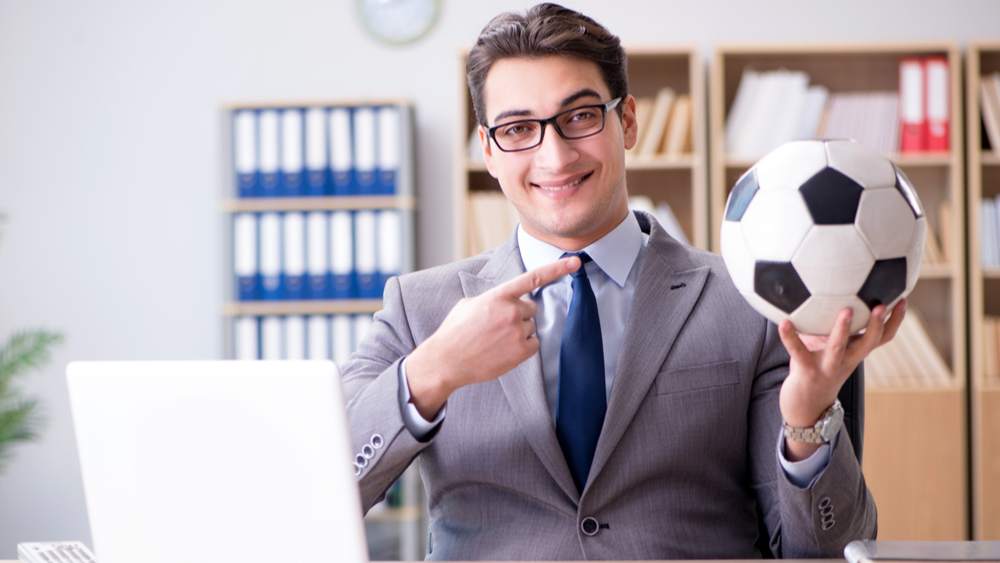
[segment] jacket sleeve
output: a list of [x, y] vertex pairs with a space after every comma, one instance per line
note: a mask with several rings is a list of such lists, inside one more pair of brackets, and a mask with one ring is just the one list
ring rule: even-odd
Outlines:
[[420, 451], [432, 442], [419, 443], [406, 428], [401, 414], [399, 376], [400, 363], [415, 347], [406, 316], [400, 284], [398, 278], [390, 278], [385, 286], [382, 309], [374, 315], [374, 321], [354, 354], [341, 368], [342, 382], [347, 408], [356, 473], [359, 483], [364, 513], [383, 498], [387, 490], [401, 475]]
[[762, 527], [768, 540], [768, 548], [774, 557], [789, 558], [842, 557], [845, 544], [857, 539], [871, 539], [875, 538], [877, 514], [874, 500], [867, 487], [849, 435], [843, 428], [834, 443], [827, 466], [805, 487], [799, 487], [790, 480], [780, 463], [776, 449], [782, 424], [779, 405], [779, 394], [782, 383], [787, 376], [789, 358], [778, 336], [776, 325], [766, 321], [749, 410], [751, 480], [757, 496]]

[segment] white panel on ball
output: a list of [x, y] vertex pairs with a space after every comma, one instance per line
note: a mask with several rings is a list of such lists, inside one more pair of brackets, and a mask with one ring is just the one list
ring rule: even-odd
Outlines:
[[890, 187], [895, 185], [895, 171], [890, 161], [873, 150], [853, 141], [843, 140], [826, 141], [827, 158], [830, 167], [834, 168], [852, 179], [867, 189]]
[[792, 259], [792, 263], [796, 271], [805, 284], [811, 295], [848, 295], [858, 293], [876, 261], [854, 224], [849, 225], [816, 225], [808, 233]]
[[[916, 284], [919, 278], [920, 268], [922, 262], [927, 233], [927, 221], [925, 217], [921, 217], [917, 220], [914, 238], [915, 242], [910, 252], [906, 254], [907, 272], [907, 280], [904, 295], [912, 291]], [[943, 249], [947, 256], [948, 249]]]
[[790, 318], [798, 331], [803, 333], [817, 335], [826, 335], [830, 334], [842, 309], [850, 307], [853, 312], [850, 328], [852, 334], [857, 332], [866, 326], [871, 312], [864, 303], [855, 295], [821, 296], [813, 295], [797, 309], [792, 314]]
[[754, 258], [747, 250], [743, 236], [740, 222], [724, 221], [721, 230], [721, 250], [728, 271], [734, 284], [741, 293], [752, 293], [753, 289]]
[[743, 233], [749, 251], [756, 260], [790, 261], [800, 243], [814, 223], [799, 190], [764, 191], [760, 190], [751, 202], [741, 222]]
[[776, 190], [796, 190], [807, 180], [827, 166], [827, 158], [825, 148], [821, 141], [794, 141], [781, 146], [766, 155], [755, 165], [759, 187], [761, 191]]
[[861, 196], [856, 224], [876, 259], [898, 258], [906, 255], [914, 241], [914, 231], [916, 227], [916, 220], [910, 207], [898, 189], [892, 187], [864, 191]]

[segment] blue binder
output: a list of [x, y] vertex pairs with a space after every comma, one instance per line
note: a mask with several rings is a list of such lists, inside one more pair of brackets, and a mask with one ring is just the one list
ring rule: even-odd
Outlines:
[[329, 186], [328, 149], [328, 143], [326, 121], [328, 112], [322, 107], [313, 107], [305, 110], [305, 161], [306, 165], [305, 182], [305, 195], [312, 196], [319, 196], [328, 195], [333, 189]]
[[279, 139], [280, 131], [279, 115], [276, 109], [261, 110], [258, 114], [259, 155], [258, 162], [260, 176], [258, 186], [257, 195], [261, 197], [276, 197], [280, 195], [280, 180], [279, 176], [280, 154], [280, 143]]
[[258, 298], [266, 300], [274, 300], [281, 299], [283, 293], [282, 289], [281, 224], [280, 214], [271, 212], [262, 214], [259, 218], [260, 269], [261, 283]]
[[306, 292], [306, 280], [305, 263], [306, 259], [305, 222], [303, 212], [285, 212], [282, 219], [282, 238], [283, 251], [282, 256], [283, 298], [289, 300], [300, 300], [305, 298]]
[[329, 162], [331, 181], [329, 195], [351, 195], [355, 193], [354, 167], [354, 161], [352, 141], [352, 127], [351, 110], [346, 107], [335, 107], [330, 109], [328, 117]]
[[367, 210], [355, 212], [355, 268], [357, 273], [358, 297], [365, 299], [378, 299], [382, 293], [377, 264], [378, 235], [377, 230], [377, 217], [375, 211]]
[[354, 107], [353, 114], [354, 162], [356, 193], [360, 195], [374, 195], [378, 194], [377, 173], [376, 167], [378, 150], [377, 129], [377, 108], [372, 106]]
[[330, 294], [333, 299], [346, 299], [357, 297], [355, 266], [354, 237], [354, 218], [351, 211], [336, 211], [331, 213], [330, 220], [330, 236], [329, 241], [331, 278], [330, 279]]
[[280, 194], [289, 197], [301, 196], [305, 193], [304, 144], [303, 110], [299, 108], [288, 108], [281, 111], [281, 156], [280, 179]]
[[258, 298], [260, 281], [258, 265], [258, 252], [257, 217], [251, 213], [241, 213], [233, 216], [233, 243], [234, 271], [236, 278], [236, 294], [238, 300], [254, 300]]
[[398, 193], [397, 184], [400, 165], [402, 143], [401, 108], [394, 106], [385, 106], [378, 109], [378, 149], [376, 193], [380, 195], [393, 195]]
[[306, 238], [307, 256], [307, 263], [306, 267], [308, 275], [306, 297], [310, 299], [328, 299], [333, 297], [330, 287], [329, 263], [330, 253], [328, 246], [329, 238], [329, 226], [328, 213], [321, 211], [313, 211], [308, 214], [306, 220], [307, 234]]
[[233, 157], [236, 182], [236, 195], [241, 198], [253, 197], [257, 196], [258, 186], [257, 118], [254, 110], [236, 110], [232, 116], [232, 127]]

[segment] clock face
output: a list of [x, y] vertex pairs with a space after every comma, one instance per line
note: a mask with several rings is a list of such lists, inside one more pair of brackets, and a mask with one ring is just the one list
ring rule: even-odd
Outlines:
[[375, 38], [387, 43], [402, 44], [413, 42], [428, 32], [436, 20], [440, 9], [440, 0], [358, 0], [359, 15], [365, 27]]

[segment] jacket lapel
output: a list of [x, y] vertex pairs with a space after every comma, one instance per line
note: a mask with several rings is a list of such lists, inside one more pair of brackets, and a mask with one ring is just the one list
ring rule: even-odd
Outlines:
[[[557, 438], [553, 421], [545, 397], [540, 355], [536, 354], [499, 378], [499, 382], [513, 413], [517, 425], [554, 480], [575, 505], [579, 499], [579, 494], [573, 481]], [[460, 279], [465, 297], [474, 297], [525, 272], [518, 248], [515, 235], [504, 245], [497, 248], [478, 275], [460, 272]]]
[[601, 472], [639, 408], [666, 357], [699, 298], [709, 273], [709, 266], [699, 266], [690, 259], [689, 250], [666, 235], [660, 226], [646, 214], [636, 213], [641, 227], [650, 234], [637, 283], [604, 423], [584, 494]]

